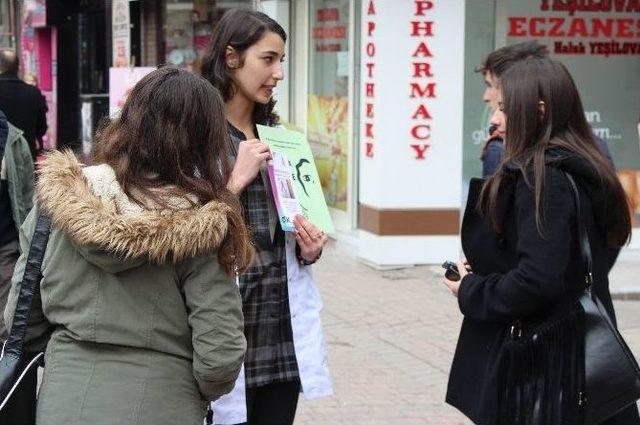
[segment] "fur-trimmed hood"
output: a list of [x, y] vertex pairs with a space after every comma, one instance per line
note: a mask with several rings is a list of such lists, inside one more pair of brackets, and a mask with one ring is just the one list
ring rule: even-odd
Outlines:
[[122, 263], [118, 268], [133, 266], [145, 261], [157, 263], [174, 262], [204, 254], [213, 253], [225, 237], [227, 230], [227, 212], [230, 207], [224, 203], [213, 201], [201, 206], [177, 205], [175, 209], [167, 210], [144, 209], [127, 198], [115, 179], [114, 171], [106, 164], [85, 168], [70, 151], [50, 153], [43, 162], [37, 185], [37, 195], [38, 207], [51, 216], [54, 227], [63, 230], [81, 250], [85, 258], [90, 253], [89, 261], [113, 270], [113, 260]]

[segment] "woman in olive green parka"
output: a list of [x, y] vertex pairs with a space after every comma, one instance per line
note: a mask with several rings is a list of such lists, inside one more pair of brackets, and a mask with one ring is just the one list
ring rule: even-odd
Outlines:
[[[37, 203], [21, 230], [21, 249], [27, 254], [38, 212], [50, 215], [53, 226], [42, 267], [41, 304], [33, 309], [27, 338], [29, 349], [45, 349], [45, 372], [38, 400], [37, 425], [106, 424], [202, 424], [206, 401], [214, 400], [231, 390], [241, 367], [246, 346], [239, 292], [233, 276], [250, 262], [251, 249], [236, 198], [225, 189], [229, 168], [222, 102], [212, 85], [185, 71], [164, 67], [146, 76], [133, 90], [120, 115], [101, 132], [91, 166], [83, 167], [71, 153], [53, 153], [46, 158], [37, 186]], [[24, 254], [18, 262], [6, 313], [7, 324], [11, 323], [26, 259]]]

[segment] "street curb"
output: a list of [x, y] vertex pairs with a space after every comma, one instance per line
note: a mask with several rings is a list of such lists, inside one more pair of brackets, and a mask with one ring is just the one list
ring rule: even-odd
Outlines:
[[611, 293], [611, 296], [613, 300], [624, 301], [640, 301], [640, 292], [631, 291], [629, 292], [619, 292]]

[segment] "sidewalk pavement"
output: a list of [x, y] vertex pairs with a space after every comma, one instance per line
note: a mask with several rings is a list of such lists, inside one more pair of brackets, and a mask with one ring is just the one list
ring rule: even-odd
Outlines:
[[610, 288], [612, 295], [615, 299], [640, 300], [640, 250], [636, 249], [627, 249], [622, 251], [610, 274]]
[[[349, 250], [332, 242], [314, 270], [324, 302], [323, 321], [335, 393], [333, 397], [312, 401], [301, 399], [295, 425], [347, 424], [352, 425], [413, 425], [422, 424], [447, 425], [472, 424], [463, 415], [444, 403], [448, 373], [455, 348], [461, 320], [456, 300], [440, 281], [442, 273], [439, 267], [425, 266], [386, 271], [377, 271], [361, 263], [350, 254]], [[640, 357], [640, 300], [617, 300], [615, 304], [621, 329], [636, 356]], [[618, 281], [640, 277], [640, 264], [630, 266], [620, 265], [615, 271]]]

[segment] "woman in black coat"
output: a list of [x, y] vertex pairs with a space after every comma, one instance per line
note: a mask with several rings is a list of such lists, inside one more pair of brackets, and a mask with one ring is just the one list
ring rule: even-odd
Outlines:
[[[594, 266], [593, 289], [615, 323], [615, 315], [609, 291], [608, 275], [620, 248], [630, 237], [630, 222], [625, 195], [613, 169], [599, 151], [584, 117], [583, 107], [572, 78], [562, 64], [547, 57], [524, 60], [511, 68], [500, 78], [501, 98], [494, 119], [505, 139], [505, 158], [497, 173], [485, 181], [477, 179], [472, 180], [462, 228], [462, 247], [472, 273], [467, 273], [463, 264], [459, 264], [461, 281], [443, 280], [457, 298], [464, 319], [450, 375], [446, 400], [478, 424], [579, 424], [581, 415], [577, 396], [574, 407], [549, 415], [554, 419], [531, 419], [519, 423], [515, 413], [500, 404], [501, 375], [502, 344], [515, 320], [536, 318], [570, 305], [584, 289], [584, 271], [577, 238], [577, 212], [572, 189], [564, 172], [568, 172], [578, 185], [584, 220], [591, 243]], [[569, 395], [573, 382], [560, 376], [560, 363], [556, 362], [539, 378], [556, 390]], [[640, 425], [637, 408], [633, 405], [606, 421], [607, 425]], [[566, 350], [549, 355], [576, 355], [570, 350], [585, 330], [568, 328], [560, 340]], [[534, 406], [540, 394], [533, 394], [526, 401]], [[561, 361], [577, 360], [565, 357]]]

